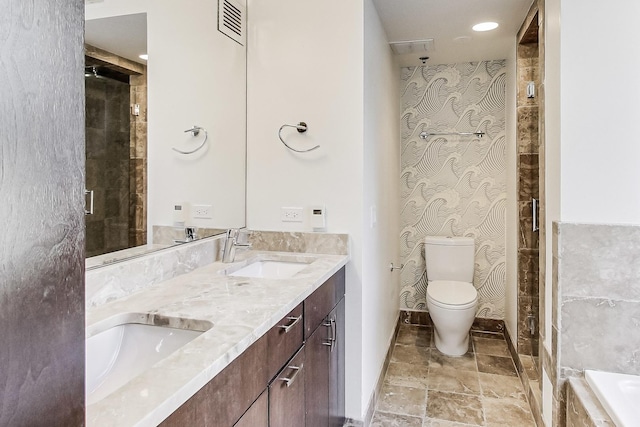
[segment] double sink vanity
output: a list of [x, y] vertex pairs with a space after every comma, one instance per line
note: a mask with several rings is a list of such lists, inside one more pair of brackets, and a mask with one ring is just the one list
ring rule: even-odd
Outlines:
[[87, 307], [87, 367], [86, 372], [87, 426], [193, 426], [316, 426], [341, 425], [344, 418], [344, 307], [346, 254], [281, 251], [250, 250], [239, 252], [234, 263], [216, 261], [104, 303]]

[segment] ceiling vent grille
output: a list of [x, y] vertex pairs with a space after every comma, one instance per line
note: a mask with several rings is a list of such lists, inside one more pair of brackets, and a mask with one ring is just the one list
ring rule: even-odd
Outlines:
[[246, 39], [246, 9], [238, 2], [234, 0], [219, 0], [218, 5], [218, 30], [240, 44], [244, 46]]
[[420, 54], [433, 52], [435, 50], [434, 45], [434, 39], [426, 39], [422, 40], [402, 41], [389, 43], [394, 53], [399, 55], [411, 53], [418, 53]]

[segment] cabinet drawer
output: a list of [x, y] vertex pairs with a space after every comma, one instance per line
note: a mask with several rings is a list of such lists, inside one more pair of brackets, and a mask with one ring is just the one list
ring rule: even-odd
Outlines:
[[261, 394], [267, 386], [268, 382], [267, 371], [264, 361], [267, 350], [267, 340], [264, 336], [251, 346], [169, 417], [159, 425], [163, 427], [181, 427], [188, 426], [217, 427], [232, 426]]
[[301, 427], [305, 425], [305, 352], [303, 347], [278, 374], [273, 380], [269, 386], [269, 427]]
[[303, 304], [301, 303], [278, 323], [267, 333], [268, 347], [268, 370], [270, 379], [274, 377], [294, 354], [302, 345], [304, 332], [303, 309]]
[[345, 293], [345, 268], [343, 267], [330, 278], [307, 298], [304, 303], [305, 327], [305, 338], [308, 338], [311, 334], [322, 322], [329, 313], [343, 297]]

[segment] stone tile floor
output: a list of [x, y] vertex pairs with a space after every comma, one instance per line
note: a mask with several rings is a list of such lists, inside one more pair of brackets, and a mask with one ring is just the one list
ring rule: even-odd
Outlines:
[[454, 427], [475, 426], [536, 427], [521, 383], [503, 335], [478, 332], [472, 332], [469, 351], [465, 355], [458, 357], [445, 356], [435, 348], [431, 327], [412, 325], [401, 325], [371, 425], [377, 427]]

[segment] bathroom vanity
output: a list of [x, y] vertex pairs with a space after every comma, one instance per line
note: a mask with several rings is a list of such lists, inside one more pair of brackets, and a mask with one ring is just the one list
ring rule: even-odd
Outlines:
[[342, 425], [344, 420], [344, 333], [337, 330], [344, 331], [344, 268], [342, 268], [245, 351], [202, 389], [162, 423], [163, 427], [192, 425], [205, 426], [288, 426], [292, 427]]
[[[87, 330], [91, 331], [131, 313], [147, 313], [144, 322], [169, 322], [172, 327], [189, 329], [192, 325], [211, 325], [209, 329], [101, 400], [87, 406], [87, 426], [183, 426], [187, 425], [244, 426], [318, 426], [341, 425], [344, 419], [344, 307], [346, 255], [337, 255], [260, 251], [246, 251], [238, 262], [230, 264], [216, 262], [106, 304], [87, 310]], [[304, 264], [303, 268], [294, 273], [262, 272], [270, 277], [247, 277], [233, 274], [256, 263], [267, 264]]]

